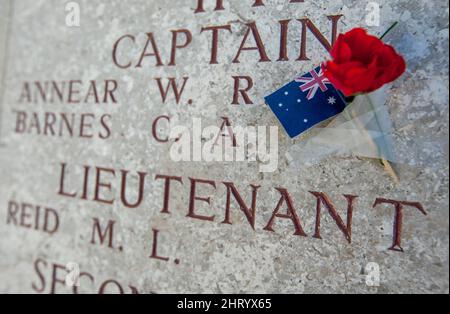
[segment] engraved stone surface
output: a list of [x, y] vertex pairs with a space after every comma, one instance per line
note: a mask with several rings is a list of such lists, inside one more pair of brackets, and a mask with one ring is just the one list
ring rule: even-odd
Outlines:
[[[223, 10], [214, 11], [216, 1], [204, 0], [204, 12], [196, 12], [198, 0], [130, 0], [74, 1], [44, 0], [12, 1], [8, 47], [0, 46], [6, 56], [3, 100], [1, 104], [0, 163], [0, 293], [63, 293], [80, 292], [169, 293], [440, 293], [449, 291], [448, 49], [448, 2], [418, 0], [376, 1], [380, 6], [379, 26], [367, 25], [369, 2], [357, 0], [291, 2], [287, 0], [223, 0]], [[169, 120], [192, 129], [193, 118], [200, 118], [203, 126], [227, 124], [243, 126], [280, 126], [264, 102], [264, 97], [327, 58], [328, 52], [308, 27], [306, 46], [307, 60], [298, 60], [302, 50], [302, 19], [308, 18], [329, 42], [332, 36], [332, 16], [337, 16], [338, 33], [360, 26], [379, 36], [395, 21], [401, 24], [388, 40], [407, 58], [408, 72], [392, 86], [388, 105], [394, 129], [394, 140], [405, 163], [394, 164], [401, 181], [396, 185], [378, 161], [351, 156], [331, 156], [314, 166], [301, 165], [287, 152], [305, 137], [290, 140], [280, 127], [278, 165], [274, 173], [260, 173], [260, 162], [174, 162], [170, 157], [171, 143], [164, 143]], [[393, 245], [395, 208], [382, 200], [417, 203], [404, 205], [401, 238], [402, 252], [389, 250]], [[247, 94], [253, 104], [247, 104], [242, 94], [238, 93], [238, 104], [233, 104], [237, 77], [241, 87], [254, 82]], [[342, 195], [355, 195], [350, 244], [348, 238], [347, 206], [350, 198]], [[283, 40], [280, 30], [284, 20], [289, 20], [284, 62], [280, 50]], [[227, 26], [218, 31], [216, 64], [211, 64], [214, 58], [213, 30], [201, 30], [213, 26]], [[66, 275], [76, 274], [81, 271], [79, 288], [65, 286]], [[180, 88], [185, 77], [185, 87], [178, 100], [168, 84], [171, 77]], [[319, 240], [316, 204], [322, 204]], [[342, 226], [330, 214], [332, 206], [342, 219]], [[77, 3], [80, 10], [79, 26], [69, 26], [76, 21]], [[7, 1], [0, 1], [2, 23]], [[252, 213], [252, 193], [256, 191], [255, 214]], [[238, 51], [242, 43], [256, 49]], [[138, 200], [140, 182], [142, 182], [142, 201]], [[230, 202], [227, 215], [227, 194]], [[419, 210], [420, 204], [428, 215]]]

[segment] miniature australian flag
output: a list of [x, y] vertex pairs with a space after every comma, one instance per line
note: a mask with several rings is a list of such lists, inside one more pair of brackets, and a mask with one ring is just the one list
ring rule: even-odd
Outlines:
[[323, 121], [335, 116], [343, 111], [346, 106], [346, 102], [342, 93], [338, 91], [324, 75], [322, 65], [309, 72], [301, 76], [265, 98], [267, 104], [275, 114], [283, 126], [290, 137], [293, 138], [299, 135]]

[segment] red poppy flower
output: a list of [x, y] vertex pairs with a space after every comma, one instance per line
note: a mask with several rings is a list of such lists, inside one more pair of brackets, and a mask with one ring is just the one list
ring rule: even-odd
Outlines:
[[352, 96], [361, 93], [369, 93], [376, 90], [400, 77], [406, 71], [406, 63], [402, 56], [397, 53], [393, 47], [386, 44], [376, 37], [368, 34], [367, 31], [361, 28], [357, 28], [345, 34], [341, 34], [335, 44], [331, 52], [332, 61], [328, 61], [325, 65], [325, 75], [335, 87], [341, 91], [347, 96]]

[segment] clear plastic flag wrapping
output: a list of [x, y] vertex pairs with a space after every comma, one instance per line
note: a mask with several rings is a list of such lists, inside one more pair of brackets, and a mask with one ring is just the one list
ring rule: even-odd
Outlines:
[[315, 165], [328, 158], [335, 157], [361, 157], [387, 161], [397, 164], [402, 164], [424, 168], [428, 168], [432, 164], [436, 164], [431, 160], [443, 158], [447, 154], [437, 155], [434, 147], [442, 147], [446, 139], [437, 138], [431, 134], [419, 134], [415, 133], [406, 146], [394, 136], [389, 110], [388, 101], [390, 96], [389, 87], [385, 87], [373, 93], [356, 97], [354, 101], [340, 114], [321, 126], [314, 128], [287, 151], [292, 162], [308, 166]]
[[301, 142], [290, 149], [289, 153], [304, 164], [315, 164], [332, 155], [346, 156], [350, 155], [370, 158], [383, 159], [393, 162], [398, 162], [393, 149], [393, 143], [391, 135], [391, 122], [386, 105], [388, 94], [385, 87], [371, 94], [358, 96], [343, 112], [331, 120], [328, 125], [321, 127], [317, 127], [305, 138]]

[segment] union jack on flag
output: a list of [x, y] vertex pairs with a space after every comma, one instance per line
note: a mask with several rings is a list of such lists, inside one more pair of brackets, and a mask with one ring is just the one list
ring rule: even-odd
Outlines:
[[346, 103], [342, 95], [330, 82], [324, 75], [323, 68], [320, 66], [315, 69], [298, 77], [291, 82], [269, 96], [265, 97], [266, 102], [277, 117], [291, 138], [293, 138], [297, 136], [318, 124], [340, 113], [345, 109]]
[[[316, 69], [313, 69], [310, 73], [309, 71], [309, 76], [304, 75], [295, 79], [296, 82], [305, 84], [299, 86], [301, 90], [303, 92], [309, 91], [307, 97], [308, 101], [309, 100], [313, 99], [319, 89], [323, 92], [328, 91], [327, 85], [331, 85], [331, 82], [324, 75], [322, 67], [321, 66]], [[320, 70], [316, 72], [318, 68]]]

